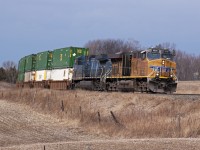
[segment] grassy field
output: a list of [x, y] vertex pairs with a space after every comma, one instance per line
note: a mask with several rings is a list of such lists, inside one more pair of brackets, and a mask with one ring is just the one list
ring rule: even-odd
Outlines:
[[[172, 95], [150, 94], [111, 92], [95, 92], [79, 90], [69, 91], [62, 91], [39, 89], [17, 89], [11, 86], [5, 86], [5, 85], [0, 88], [0, 99], [5, 100], [10, 103], [19, 104], [25, 107], [29, 107], [34, 112], [41, 114], [46, 115], [58, 120], [60, 120], [54, 124], [59, 124], [58, 122], [65, 123], [64, 127], [68, 127], [76, 129], [81, 129], [80, 136], [82, 132], [88, 133], [88, 140], [110, 139], [115, 140], [126, 139], [161, 138], [200, 138], [200, 96], [196, 95], [185, 96], [183, 95]], [[200, 82], [179, 82], [177, 93], [192, 94], [196, 94], [200, 93]], [[38, 134], [38, 140], [32, 140], [35, 142], [26, 142], [26, 140], [21, 144], [40, 143], [45, 136]], [[37, 119], [42, 124], [50, 118]], [[54, 141], [59, 141], [59, 139], [55, 137]], [[77, 138], [73, 136], [72, 140], [77, 140]], [[51, 140], [47, 140], [44, 142], [52, 142], [52, 138]], [[55, 130], [55, 128], [50, 128], [50, 130]], [[79, 139], [79, 140], [83, 140], [87, 138]]]

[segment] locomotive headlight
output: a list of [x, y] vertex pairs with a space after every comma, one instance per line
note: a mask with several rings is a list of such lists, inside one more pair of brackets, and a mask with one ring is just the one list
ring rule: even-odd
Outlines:
[[165, 65], [165, 60], [163, 60], [162, 63], [162, 65]]
[[156, 73], [156, 77], [159, 77], [159, 73]]
[[173, 76], [171, 73], [170, 77], [172, 78]]

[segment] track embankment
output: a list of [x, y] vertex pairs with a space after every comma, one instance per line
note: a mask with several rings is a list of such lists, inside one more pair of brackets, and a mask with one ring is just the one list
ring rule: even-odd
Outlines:
[[[175, 95], [151, 94], [131, 93], [109, 92], [95, 92], [78, 90], [70, 91], [60, 91], [40, 89], [26, 89], [4, 88], [0, 90], [0, 149], [19, 150], [25, 150], [38, 149], [40, 150], [63, 149], [135, 149], [140, 150], [159, 149], [170, 149], [174, 150], [183, 149], [187, 150], [194, 149], [200, 149], [199, 143], [200, 133], [200, 95], [183, 95], [186, 94], [198, 94], [197, 91], [193, 92], [188, 92], [181, 93], [180, 90], [186, 90], [188, 87], [182, 88], [186, 85], [184, 82]], [[192, 83], [186, 84], [192, 86]]]

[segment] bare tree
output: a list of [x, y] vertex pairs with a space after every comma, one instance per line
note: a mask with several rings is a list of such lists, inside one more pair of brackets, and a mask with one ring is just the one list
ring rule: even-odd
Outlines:
[[176, 52], [175, 60], [177, 64], [177, 75], [180, 81], [181, 80], [191, 80], [200, 79], [199, 77], [200, 73], [200, 65], [199, 67], [200, 61], [200, 55], [195, 56], [194, 54], [188, 54], [182, 51], [178, 50]]
[[176, 49], [176, 45], [177, 44], [168, 42], [165, 42], [161, 43], [155, 46], [157, 48], [167, 49], [174, 50]]
[[7, 61], [3, 62], [3, 67], [5, 71], [6, 79], [7, 82], [11, 83], [15, 83], [17, 78], [17, 73], [16, 64], [12, 61]]
[[0, 69], [0, 81], [5, 81], [6, 79], [5, 69], [2, 67]]
[[97, 39], [99, 40], [93, 40], [86, 43], [85, 46], [86, 47], [90, 49], [90, 53], [91, 55], [96, 54], [111, 54], [119, 52], [127, 52], [135, 50], [137, 50], [141, 49], [141, 47], [138, 41], [131, 39], [133, 40], [123, 41], [125, 40], [115, 39], [107, 39], [103, 40]]

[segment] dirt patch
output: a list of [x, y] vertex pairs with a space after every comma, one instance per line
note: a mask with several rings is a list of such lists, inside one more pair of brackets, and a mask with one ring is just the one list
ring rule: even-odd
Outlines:
[[15, 145], [27, 144], [40, 143], [46, 143], [66, 141], [76, 141], [83, 140], [102, 139], [102, 136], [100, 136], [93, 134], [94, 135], [84, 132], [81, 128], [70, 125], [69, 125], [67, 121], [62, 121], [58, 119], [52, 117], [48, 115], [44, 115], [36, 112], [32, 110], [29, 106], [25, 106], [20, 104], [12, 103], [8, 102], [4, 100], [0, 100], [0, 147]]
[[80, 150], [78, 149], [85, 150], [109, 150], [107, 149], [116, 150], [199, 150], [200, 146], [200, 139], [122, 139], [120, 140], [106, 140], [90, 141], [66, 142], [62, 142], [50, 144], [42, 143], [44, 144], [26, 145], [16, 146], [8, 148], [4, 148], [4, 150], [45, 150], [43, 149], [50, 150]]

